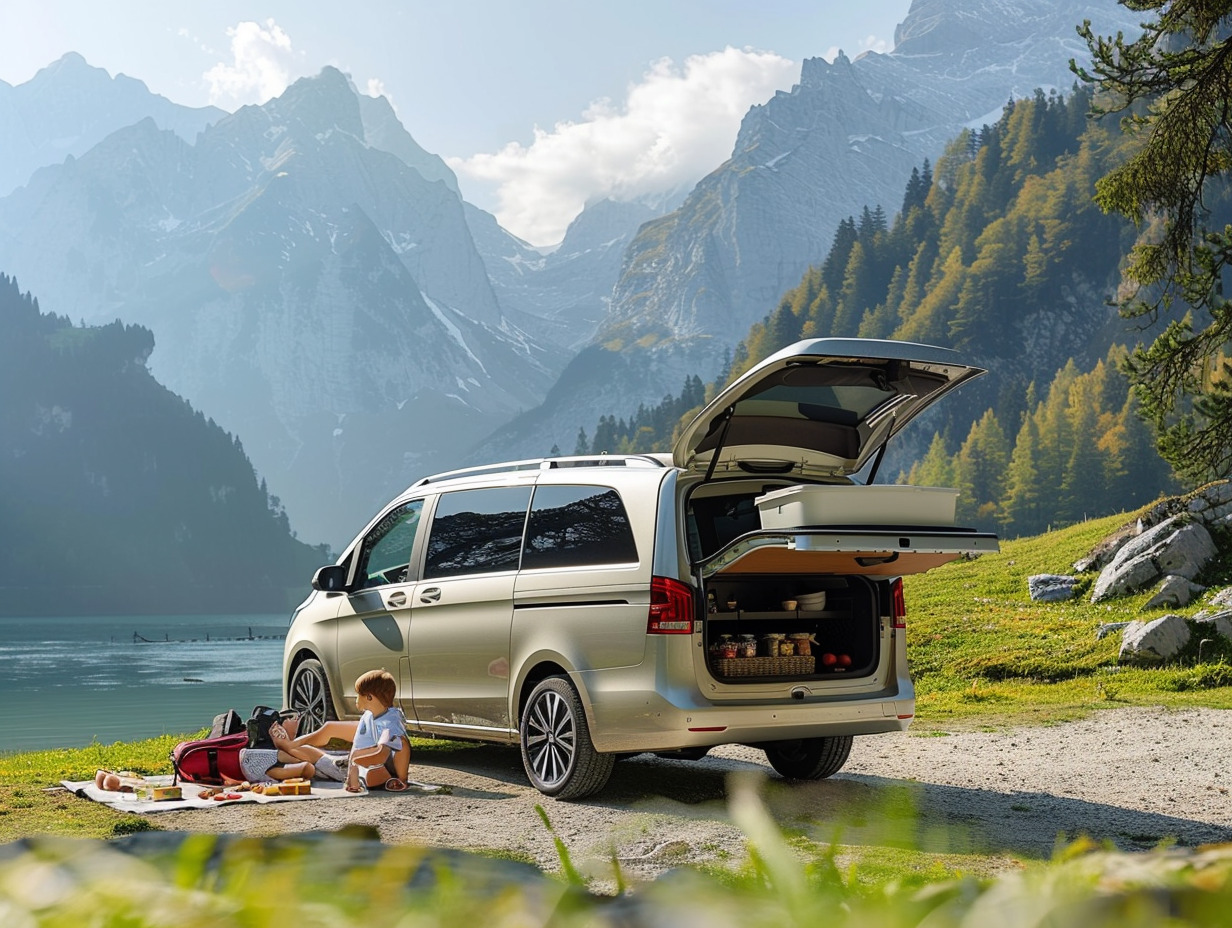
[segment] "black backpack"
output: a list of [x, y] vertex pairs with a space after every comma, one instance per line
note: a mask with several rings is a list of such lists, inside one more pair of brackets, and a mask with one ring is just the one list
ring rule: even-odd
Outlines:
[[293, 717], [298, 714], [293, 710], [277, 710], [267, 706], [256, 706], [245, 725], [248, 737], [248, 748], [258, 748], [273, 749], [274, 745], [269, 733], [270, 727], [275, 723]]
[[215, 716], [210, 731], [209, 738], [217, 738], [237, 733], [245, 730], [245, 722], [234, 709], [230, 709], [225, 712]]

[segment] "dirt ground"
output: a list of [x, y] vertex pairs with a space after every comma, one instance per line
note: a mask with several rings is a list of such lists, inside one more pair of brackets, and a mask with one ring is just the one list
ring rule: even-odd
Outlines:
[[1232, 841], [1232, 711], [1129, 709], [1101, 711], [1080, 722], [994, 732], [966, 731], [945, 735], [905, 733], [856, 738], [850, 761], [837, 776], [818, 782], [790, 783], [773, 774], [760, 751], [742, 747], [720, 747], [700, 761], [676, 761], [644, 755], [619, 761], [605, 791], [586, 801], [567, 803], [545, 798], [527, 784], [517, 749], [483, 746], [420, 753], [410, 771], [413, 779], [448, 786], [446, 793], [374, 793], [358, 799], [164, 813], [157, 824], [172, 830], [280, 834], [364, 825], [378, 830], [383, 842], [492, 850], [533, 860], [547, 872], [560, 869], [553, 838], [534, 809], [541, 804], [576, 865], [601, 879], [615, 856], [626, 879], [649, 879], [686, 862], [730, 862], [744, 857], [744, 834], [732, 822], [728, 801], [736, 777], [751, 778], [772, 818], [789, 832], [849, 845], [900, 845], [942, 852], [1037, 858], [1050, 856], [1061, 833], [1071, 839], [1082, 834], [1127, 849], [1146, 849], [1166, 840], [1183, 846]]

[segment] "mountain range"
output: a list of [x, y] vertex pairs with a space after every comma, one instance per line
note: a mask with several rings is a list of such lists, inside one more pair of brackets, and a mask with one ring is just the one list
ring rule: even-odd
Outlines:
[[[1069, 84], [1068, 60], [1085, 52], [1073, 26], [1089, 16], [1106, 32], [1134, 26], [1114, 0], [915, 0], [889, 53], [804, 61], [799, 84], [747, 113], [730, 158], [677, 201], [656, 204], [598, 201], [576, 218], [560, 247], [546, 255], [502, 229], [493, 216], [464, 201], [448, 165], [416, 143], [385, 99], [360, 95], [345, 75], [331, 68], [294, 84], [276, 99], [229, 114], [175, 107], [129, 78], [108, 79], [71, 54], [19, 87], [0, 86], [0, 125], [43, 107], [61, 121], [40, 135], [26, 129], [29, 153], [0, 160], [0, 177], [26, 175], [0, 203], [0, 270], [17, 276], [52, 311], [94, 324], [118, 319], [148, 327], [156, 338], [148, 367], [159, 380], [241, 439], [257, 470], [281, 498], [296, 530], [310, 541], [344, 542], [385, 498], [425, 472], [459, 464], [571, 450], [579, 428], [678, 390], [689, 375], [713, 376], [742, 337], [829, 247], [841, 219], [877, 203], [892, 213], [911, 169], [936, 156], [961, 128], [995, 119], [1007, 98]], [[102, 103], [74, 84], [115, 96]], [[119, 105], [137, 97], [136, 112]]]
[[149, 117], [190, 143], [205, 127], [227, 115], [216, 107], [189, 108], [152, 93], [142, 81], [120, 74], [113, 77], [101, 68], [92, 67], [78, 53], [70, 53], [39, 71], [30, 81], [14, 86], [0, 80], [0, 158], [0, 197], [26, 182], [36, 169], [63, 161], [68, 156], [79, 157], [115, 130]]
[[339, 541], [338, 525], [353, 526], [389, 496], [389, 490], [461, 452], [478, 437], [540, 399], [554, 375], [551, 356], [502, 314], [449, 170], [400, 131], [386, 101], [361, 97], [339, 71], [329, 68], [261, 107], [247, 106], [207, 127], [192, 145], [148, 118], [116, 131], [82, 156], [42, 170], [0, 203], [0, 267], [14, 268], [47, 307], [91, 323], [117, 318], [149, 327], [157, 337], [149, 368], [160, 381], [242, 437], [256, 466], [284, 500], [303, 536]]
[[[1105, 32], [1134, 30], [1133, 15], [1109, 1], [916, 0], [896, 32], [893, 52], [804, 61], [799, 84], [748, 111], [729, 160], [701, 180], [676, 210], [643, 226], [627, 249], [607, 314], [591, 343], [572, 362], [545, 403], [494, 434], [471, 455], [477, 461], [502, 453], [516, 457], [543, 454], [551, 443], [570, 448], [580, 427], [590, 427], [603, 415], [624, 416], [679, 391], [686, 375], [714, 376], [738, 342], [826, 254], [841, 220], [880, 205], [892, 219], [912, 170], [937, 157], [961, 130], [995, 122], [1007, 100], [1073, 85], [1068, 62], [1087, 53], [1074, 25], [1089, 17]], [[819, 334], [856, 335], [853, 330]]]

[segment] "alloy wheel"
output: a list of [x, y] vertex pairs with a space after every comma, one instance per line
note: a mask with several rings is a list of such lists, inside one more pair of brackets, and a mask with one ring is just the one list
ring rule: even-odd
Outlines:
[[526, 749], [532, 770], [544, 787], [551, 788], [568, 777], [576, 755], [577, 745], [577, 735], [574, 717], [569, 705], [558, 693], [549, 690], [541, 693], [530, 708], [527, 722]]

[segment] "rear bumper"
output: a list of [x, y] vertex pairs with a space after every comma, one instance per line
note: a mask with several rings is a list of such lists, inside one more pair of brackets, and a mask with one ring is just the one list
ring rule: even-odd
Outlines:
[[696, 690], [665, 694], [653, 691], [622, 691], [606, 688], [601, 673], [581, 673], [573, 675], [587, 707], [592, 741], [600, 752], [668, 751], [687, 748], [842, 735], [860, 735], [907, 730], [914, 714], [914, 690], [909, 678], [897, 677], [895, 689], [859, 697], [814, 695], [799, 699], [752, 702], [745, 704], [709, 702]]

